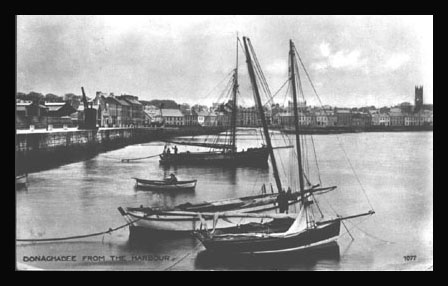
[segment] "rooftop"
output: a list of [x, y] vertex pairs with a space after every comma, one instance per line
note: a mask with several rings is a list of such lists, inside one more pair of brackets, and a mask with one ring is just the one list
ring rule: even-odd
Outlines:
[[45, 102], [45, 106], [50, 106], [48, 107], [53, 106], [58, 106], [60, 107], [66, 104], [66, 102]]
[[143, 105], [143, 104], [136, 100], [132, 99], [126, 98], [126, 101], [134, 105]]
[[161, 109], [161, 112], [162, 116], [180, 117], [184, 117], [183, 116], [179, 109]]
[[130, 106], [130, 104], [124, 100], [116, 98], [114, 98], [118, 103], [124, 106]]
[[28, 106], [32, 104], [32, 102], [18, 102], [16, 103], [17, 107], [22, 106]]

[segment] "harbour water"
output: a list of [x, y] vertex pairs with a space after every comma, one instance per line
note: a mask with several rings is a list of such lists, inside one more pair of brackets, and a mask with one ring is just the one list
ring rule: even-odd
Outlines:
[[[44, 243], [16, 242], [16, 259], [19, 264], [45, 269], [134, 270], [273, 270], [432, 270], [433, 258], [433, 132], [415, 132], [383, 133], [379, 132], [313, 136], [321, 182], [326, 186], [338, 185], [336, 191], [318, 197], [324, 213], [346, 215], [375, 210], [375, 215], [346, 222], [354, 241], [343, 227], [337, 242], [319, 250], [267, 256], [253, 256], [217, 255], [207, 252], [199, 241], [192, 237], [150, 237], [137, 244], [130, 242], [128, 227], [109, 234], [83, 239]], [[126, 223], [116, 208], [131, 206], [171, 206], [187, 202], [200, 202], [258, 194], [263, 183], [274, 183], [271, 167], [265, 168], [244, 167], [232, 168], [206, 166], [162, 168], [157, 157], [124, 164], [118, 159], [144, 157], [161, 153], [165, 144], [161, 141], [130, 146], [98, 155], [86, 161], [69, 164], [49, 170], [29, 174], [27, 187], [16, 190], [16, 235], [18, 239], [63, 237], [104, 231]], [[196, 178], [198, 182], [195, 192], [176, 193], [143, 191], [135, 188], [133, 177], [156, 179], [175, 173], [179, 179]], [[292, 161], [291, 149], [276, 149], [278, 161], [285, 184], [296, 182], [297, 178], [285, 172]], [[239, 148], [258, 146], [262, 143], [256, 133], [246, 132], [238, 141]], [[289, 144], [277, 134], [272, 137], [274, 146]], [[179, 146], [179, 150], [202, 150], [197, 147]], [[314, 159], [314, 152], [309, 148], [303, 151]], [[310, 179], [318, 180], [317, 173], [311, 173]], [[315, 169], [314, 160], [305, 169]], [[51, 261], [34, 261], [42, 256]], [[207, 136], [197, 136], [198, 140]]]

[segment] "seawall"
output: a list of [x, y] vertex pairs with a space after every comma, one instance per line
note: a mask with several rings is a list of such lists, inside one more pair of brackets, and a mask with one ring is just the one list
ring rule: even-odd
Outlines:
[[128, 145], [137, 144], [166, 139], [178, 136], [187, 136], [211, 134], [216, 134], [223, 131], [223, 128], [211, 127], [184, 127], [180, 128], [107, 128], [95, 130], [79, 130], [37, 131], [18, 132], [16, 135], [15, 156], [16, 174], [34, 172], [73, 162], [90, 158], [101, 152], [122, 148]]

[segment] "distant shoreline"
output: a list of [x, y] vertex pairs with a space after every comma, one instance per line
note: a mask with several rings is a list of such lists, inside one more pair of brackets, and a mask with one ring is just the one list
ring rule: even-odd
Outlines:
[[[433, 126], [372, 126], [368, 127], [326, 127], [314, 128], [304, 127], [300, 128], [300, 133], [305, 134], [332, 134], [351, 133], [374, 132], [412, 132], [429, 131], [433, 131]], [[276, 129], [288, 134], [296, 132], [293, 129], [287, 128], [276, 128]]]

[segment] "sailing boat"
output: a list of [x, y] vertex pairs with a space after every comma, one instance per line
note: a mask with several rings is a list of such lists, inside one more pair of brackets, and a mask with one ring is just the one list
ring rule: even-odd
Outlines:
[[[242, 224], [257, 223], [264, 219], [264, 221], [269, 221], [274, 217], [287, 219], [288, 217], [277, 216], [292, 209], [300, 202], [301, 198], [296, 191], [286, 198], [284, 206], [279, 204], [279, 193], [274, 193], [272, 188], [272, 193], [268, 194], [265, 193], [258, 195], [199, 203], [192, 204], [188, 202], [174, 207], [127, 207], [125, 208], [119, 207], [118, 210], [130, 226], [130, 232], [151, 231], [158, 231], [178, 233], [192, 233], [203, 223], [213, 224], [215, 229], [230, 229], [241, 228]], [[333, 187], [319, 188], [318, 186], [314, 186], [303, 191], [306, 196], [327, 192], [337, 188]], [[216, 221], [216, 216], [226, 214], [226, 219]], [[201, 213], [201, 219], [197, 216]]]
[[[267, 195], [265, 184], [263, 194], [237, 198], [193, 204], [187, 203], [170, 208], [139, 207], [118, 208], [119, 212], [125, 219], [130, 226], [130, 231], [134, 232], [142, 230], [152, 230], [174, 232], [192, 232], [196, 230], [199, 225], [206, 223], [213, 224], [215, 230], [222, 230], [226, 229], [231, 231], [248, 229], [244, 225], [250, 226], [263, 220], [267, 222], [274, 220], [273, 215], [278, 218], [278, 214], [287, 212], [295, 207], [300, 201], [316, 194], [320, 194], [334, 190], [336, 186], [324, 187], [319, 187], [319, 184], [311, 185], [306, 188], [303, 188], [301, 193], [297, 192], [286, 193], [283, 189], [278, 170], [271, 141], [267, 123], [260, 97], [255, 95], [256, 103], [260, 110], [260, 118], [262, 123], [264, 136], [266, 143], [266, 149], [271, 160], [273, 173], [277, 189], [276, 194], [271, 184], [271, 193]], [[251, 66], [248, 60], [249, 70], [251, 78], [255, 76]], [[252, 82], [253, 88], [258, 94], [257, 84]], [[216, 220], [217, 215], [222, 217], [224, 213], [226, 219]], [[281, 217], [290, 221], [289, 226], [293, 221], [289, 216]], [[285, 220], [282, 220], [281, 226], [285, 227]], [[272, 222], [278, 227], [277, 222]], [[272, 230], [274, 225], [270, 225]]]
[[248, 165], [253, 166], [266, 166], [269, 154], [267, 147], [263, 144], [259, 147], [253, 147], [246, 150], [237, 150], [236, 142], [237, 108], [238, 104], [237, 100], [238, 88], [238, 38], [237, 38], [236, 61], [236, 67], [233, 72], [232, 81], [230, 86], [232, 91], [233, 98], [231, 101], [231, 109], [230, 136], [227, 138], [229, 142], [225, 144], [217, 143], [209, 143], [179, 142], [167, 141], [171, 143], [203, 147], [211, 147], [210, 151], [202, 152], [167, 152], [164, 150], [160, 157], [159, 163], [164, 165], [205, 164], [210, 163], [215, 166], [219, 165], [230, 166], [244, 166]]
[[[201, 230], [195, 233], [207, 250], [243, 253], [271, 253], [284, 252], [308, 248], [326, 244], [337, 239], [340, 234], [340, 227], [344, 220], [374, 214], [373, 209], [368, 212], [344, 217], [338, 216], [338, 217], [326, 220], [316, 221], [310, 209], [312, 205], [318, 203], [314, 196], [307, 195], [304, 186], [304, 180], [305, 178], [302, 165], [300, 134], [298, 116], [296, 72], [299, 82], [298, 86], [303, 95], [297, 64], [295, 57], [296, 50], [291, 39], [290, 44], [290, 75], [293, 97], [295, 134], [297, 153], [297, 159], [299, 174], [300, 196], [301, 200], [298, 204], [300, 209], [291, 225], [285, 225], [281, 228], [272, 228], [266, 225], [260, 224], [258, 229], [252, 230], [232, 232], [215, 230], [210, 231], [206, 230]], [[248, 38], [244, 37], [244, 44], [252, 85], [254, 89], [254, 94], [260, 104], [260, 97], [258, 89], [254, 70], [252, 62], [252, 57], [256, 60], [255, 54]], [[275, 159], [271, 161], [275, 165]]]

